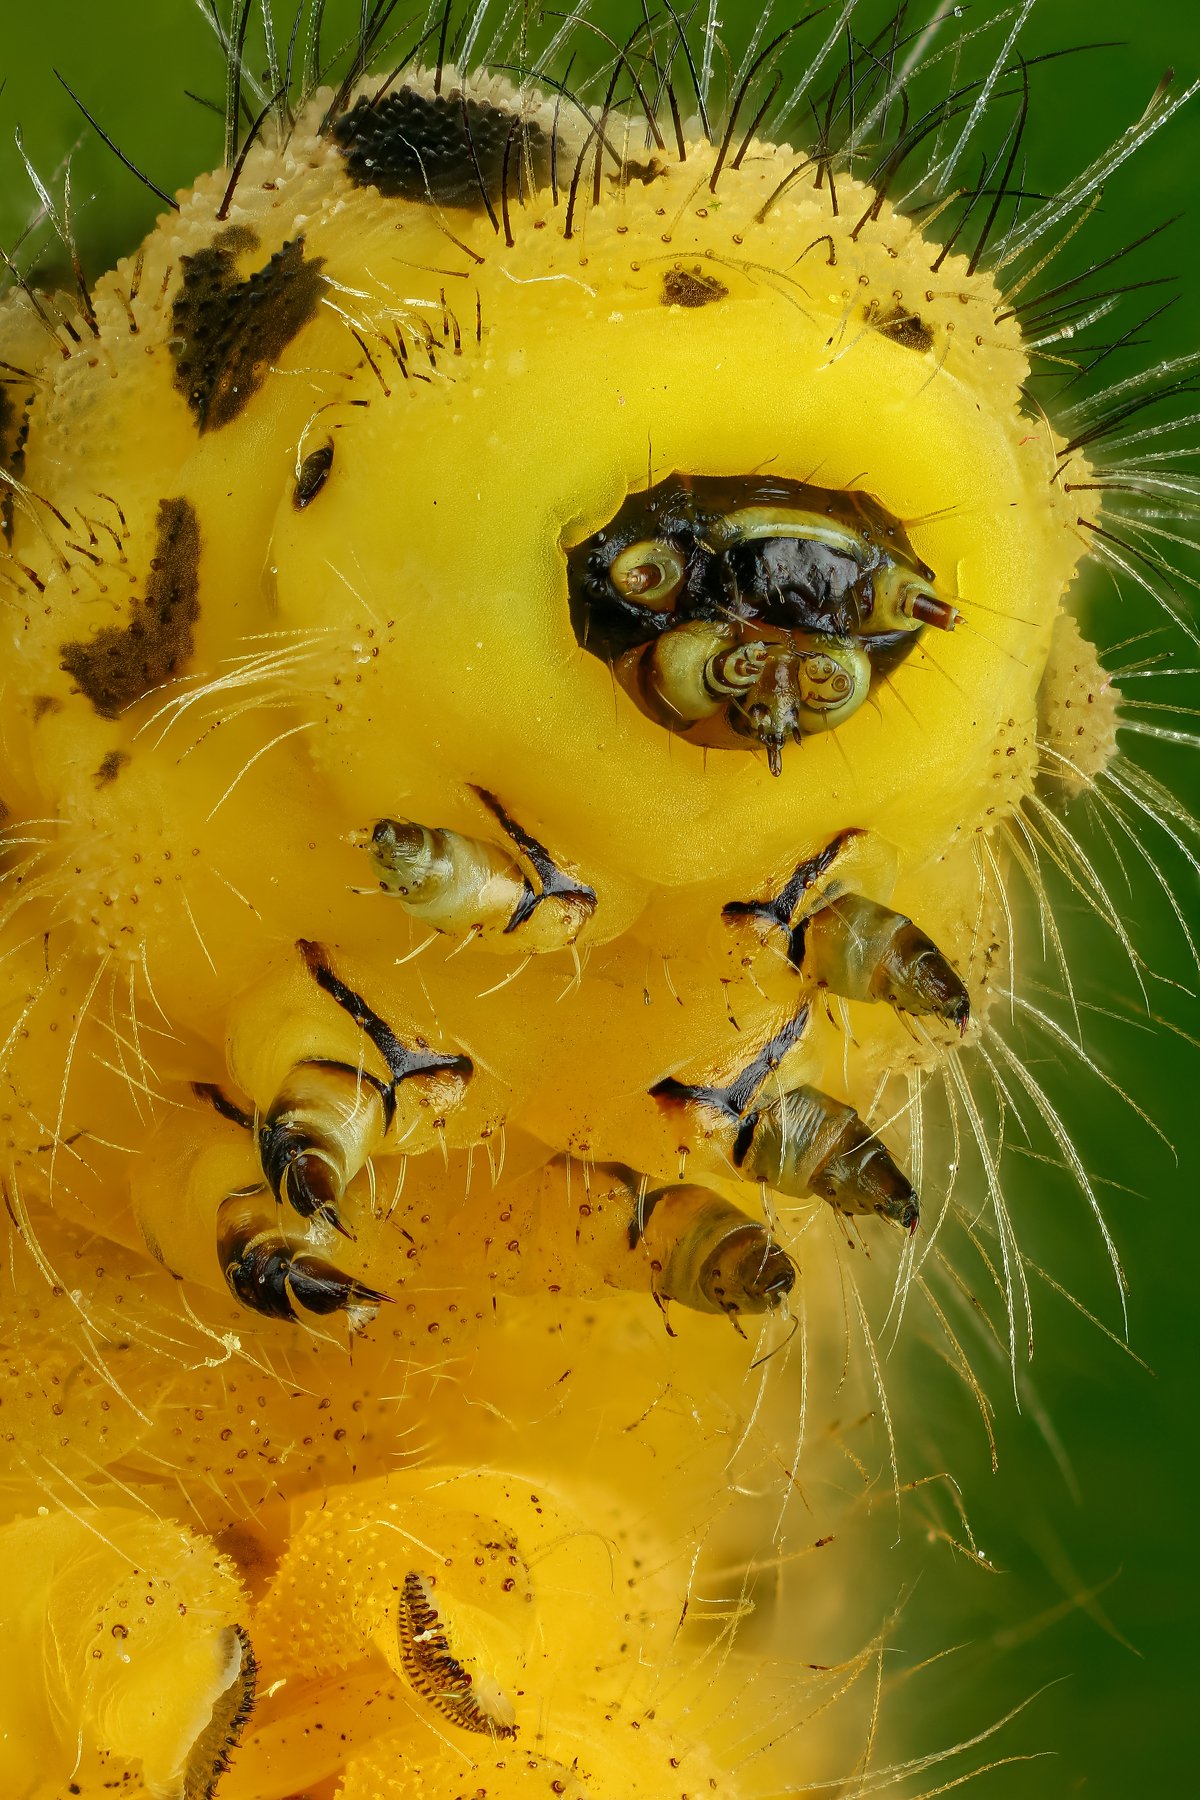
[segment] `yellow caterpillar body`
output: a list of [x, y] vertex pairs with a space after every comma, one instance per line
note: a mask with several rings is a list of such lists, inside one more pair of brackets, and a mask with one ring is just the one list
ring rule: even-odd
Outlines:
[[[77, 297], [17, 287], [0, 310], [5, 884], [0, 925], [0, 1093], [13, 1333], [0, 1424], [11, 1424], [0, 1556], [24, 1571], [57, 1649], [47, 1662], [28, 1606], [4, 1636], [29, 1701], [4, 1792], [375, 1800], [383, 1796], [761, 1797], [835, 1779], [868, 1723], [879, 1645], [853, 1573], [877, 1526], [869, 1465], [893, 1435], [873, 1334], [898, 1260], [903, 1296], [953, 1189], [924, 1160], [922, 1094], [931, 1080], [960, 1097], [979, 1143], [1014, 1354], [1021, 1264], [963, 1069], [977, 1044], [1051, 1121], [1036, 1081], [1009, 1070], [997, 1000], [1013, 980], [1008, 872], [1029, 812], [1091, 790], [1114, 754], [1117, 693], [1063, 602], [1101, 516], [1087, 442], [1034, 409], [1019, 311], [984, 246], [940, 246], [897, 201], [886, 156], [874, 181], [769, 136], [750, 104], [761, 55], [718, 130], [678, 105], [648, 27], [599, 97], [419, 56], [392, 75], [351, 74], [263, 117], [237, 157], [178, 197], [137, 252]], [[1100, 183], [1089, 175], [1002, 240], [1028, 271]], [[109, 1648], [127, 1567], [174, 1595], [176, 1625], [139, 1611], [126, 1665]], [[976, 1385], [928, 1271], [911, 1303]], [[814, 1648], [797, 1649], [771, 1596], [801, 1593]], [[876, 1411], [885, 1434], [859, 1456], [852, 1420]], [[724, 1595], [703, 1617], [696, 1568]], [[837, 1538], [818, 1582], [802, 1558]]]

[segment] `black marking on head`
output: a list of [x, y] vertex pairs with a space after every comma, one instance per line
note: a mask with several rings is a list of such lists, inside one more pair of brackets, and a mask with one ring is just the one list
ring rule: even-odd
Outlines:
[[787, 960], [798, 970], [802, 967], [808, 920], [807, 914], [795, 925], [793, 920], [807, 890], [826, 873], [849, 843], [864, 835], [860, 828], [849, 828], [835, 835], [824, 848], [813, 857], [801, 860], [777, 894], [763, 899], [729, 901], [722, 907], [722, 918], [728, 923], [737, 923], [747, 918], [758, 918], [769, 928], [777, 928], [785, 939]]
[[332, 467], [334, 453], [332, 443], [328, 443], [307, 454], [301, 464], [293, 492], [293, 505], [296, 510], [302, 510], [308, 506], [324, 486]]
[[[363, 95], [350, 111], [333, 120], [331, 131], [342, 152], [348, 176], [358, 186], [373, 186], [386, 197], [479, 211], [501, 202], [506, 154], [520, 114], [462, 94], [428, 94], [402, 87], [376, 103]], [[524, 118], [516, 128], [517, 143], [509, 153], [518, 184], [530, 178], [539, 185], [550, 185], [553, 140], [538, 123]]]
[[595, 911], [597, 900], [595, 891], [566, 874], [554, 861], [545, 846], [515, 822], [495, 794], [475, 785], [474, 791], [534, 870], [539, 886], [537, 892], [527, 880], [525, 892], [504, 929], [507, 935], [530, 917], [540, 903], [550, 897], [559, 897], [577, 904], [586, 918]]
[[211, 1105], [219, 1116], [247, 1131], [253, 1129], [253, 1118], [224, 1093], [222, 1089], [215, 1084], [204, 1082], [192, 1082], [191, 1087], [196, 1098]]
[[667, 1077], [654, 1084], [648, 1091], [652, 1097], [667, 1107], [695, 1104], [735, 1121], [745, 1120], [762, 1085], [804, 1033], [809, 1017], [809, 1006], [805, 1002], [733, 1080], [723, 1087], [707, 1084], [686, 1084], [673, 1077]]
[[109, 785], [116, 779], [122, 768], [131, 760], [128, 753], [117, 748], [108, 752], [102, 760], [93, 777], [94, 785], [99, 788]]
[[919, 316], [897, 305], [885, 314], [868, 311], [868, 321], [875, 329], [895, 343], [923, 354], [928, 352], [933, 346], [934, 336], [932, 329], [923, 322]]
[[697, 266], [687, 270], [677, 265], [663, 275], [661, 304], [667, 306], [676, 305], [690, 309], [696, 309], [727, 297], [729, 290], [721, 281], [705, 273]]
[[155, 550], [142, 598], [134, 597], [127, 625], [102, 627], [91, 639], [63, 645], [61, 665], [102, 718], [117, 718], [125, 709], [180, 671], [192, 655], [194, 644], [193, 628], [199, 615], [199, 561], [201, 540], [197, 515], [189, 500], [180, 497], [159, 501]]
[[252, 232], [236, 226], [221, 234], [211, 246], [181, 259], [183, 278], [172, 307], [171, 351], [175, 361], [175, 385], [189, 405], [202, 432], [223, 427], [237, 417], [266, 378], [272, 366], [315, 312], [324, 288], [323, 258], [305, 259], [303, 236], [292, 240], [276, 252], [261, 269], [238, 281], [235, 257], [258, 242]]

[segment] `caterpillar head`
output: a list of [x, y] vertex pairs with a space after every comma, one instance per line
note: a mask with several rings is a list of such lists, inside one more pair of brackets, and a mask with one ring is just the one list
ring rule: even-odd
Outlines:
[[[294, 437], [268, 565], [280, 623], [326, 630], [337, 675], [314, 748], [328, 778], [379, 818], [402, 811], [393, 747], [400, 724], [443, 825], [463, 824], [463, 788], [472, 781], [517, 801], [573, 857], [637, 881], [671, 882], [754, 868], [793, 849], [802, 804], [806, 838], [831, 834], [852, 808], [918, 863], [981, 815], [982, 776], [1003, 721], [1030, 722], [1055, 614], [1080, 550], [1072, 509], [1052, 482], [1055, 440], [1018, 405], [1028, 363], [991, 278], [933, 250], [910, 222], [858, 182], [841, 187], [836, 216], [826, 194], [788, 183], [794, 153], [755, 138], [734, 165], [703, 140], [635, 175], [627, 158], [592, 180], [594, 156], [559, 123], [557, 189], [537, 157], [498, 234], [480, 199], [398, 207], [378, 169], [346, 153], [373, 117], [379, 158], [387, 124], [366, 90], [328, 139], [310, 140], [339, 204], [307, 237], [325, 280], [323, 330], [353, 307], [354, 339], [340, 318], [337, 380]], [[503, 85], [447, 78], [442, 94], [461, 109], [506, 108], [515, 140], [549, 131], [547, 103]], [[386, 256], [405, 265], [405, 300], [361, 290]], [[401, 91], [407, 120], [436, 103], [417, 77]], [[331, 631], [349, 604], [355, 628]]]

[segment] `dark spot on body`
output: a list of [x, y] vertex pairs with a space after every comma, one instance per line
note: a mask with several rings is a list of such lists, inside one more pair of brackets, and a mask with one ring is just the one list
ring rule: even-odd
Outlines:
[[[36, 392], [32, 379], [17, 370], [0, 378], [0, 468], [19, 480], [23, 474], [30, 421], [30, 412]], [[14, 511], [14, 491], [6, 482], [0, 489], [0, 535], [7, 544], [12, 542]]]
[[640, 162], [634, 159], [626, 159], [617, 173], [608, 178], [611, 184], [617, 188], [625, 187], [635, 180], [647, 186], [669, 173], [666, 167], [657, 157], [652, 156], [647, 162]]
[[894, 342], [923, 354], [933, 348], [934, 332], [915, 314], [895, 305], [887, 314], [880, 313], [874, 308], [868, 309], [867, 320], [874, 328]]
[[333, 463], [333, 444], [327, 444], [307, 454], [301, 463], [293, 492], [293, 504], [296, 510], [302, 510], [309, 505], [325, 484]]
[[677, 266], [664, 273], [662, 285], [662, 304], [667, 306], [676, 305], [691, 309], [696, 309], [727, 297], [729, 289], [715, 277], [706, 274], [697, 266], [689, 271]]
[[155, 548], [142, 597], [135, 595], [127, 624], [101, 628], [91, 639], [63, 645], [61, 665], [101, 717], [116, 718], [128, 707], [176, 674], [190, 658], [194, 645], [193, 629], [199, 614], [199, 577], [200, 534], [196, 512], [189, 501], [181, 497], [159, 501]]
[[121, 770], [130, 760], [128, 753], [115, 749], [106, 754], [96, 771], [93, 780], [97, 788], [104, 787], [114, 782]]
[[302, 236], [284, 245], [258, 270], [239, 281], [236, 270], [236, 255], [256, 245], [254, 234], [242, 228], [232, 228], [206, 248], [181, 259], [183, 278], [172, 307], [171, 351], [175, 361], [175, 385], [189, 405], [202, 432], [220, 428], [235, 419], [264, 382], [272, 366], [315, 313], [324, 288], [323, 259], [305, 257]]
[[32, 717], [35, 725], [45, 716], [61, 709], [61, 701], [52, 695], [34, 695], [31, 700]]
[[349, 112], [332, 121], [332, 134], [341, 149], [347, 173], [356, 186], [372, 186], [387, 197], [481, 211], [499, 202], [507, 151], [510, 188], [520, 196], [528, 181], [548, 186], [551, 172], [551, 138], [539, 124], [491, 103], [457, 94], [427, 94], [403, 87], [376, 103], [363, 95]]

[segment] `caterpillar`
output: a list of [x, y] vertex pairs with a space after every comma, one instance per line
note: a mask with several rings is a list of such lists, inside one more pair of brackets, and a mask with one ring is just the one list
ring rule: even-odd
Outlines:
[[[1000, 1167], [1014, 1132], [1076, 1183], [1121, 1285], [1119, 1254], [1054, 1088], [1019, 1042], [1017, 1013], [1100, 1087], [1064, 954], [1057, 1001], [1039, 995], [1018, 888], [1029, 882], [1053, 954], [1062, 937], [1040, 870], [1052, 864], [1147, 978], [1071, 805], [1091, 805], [1117, 857], [1141, 820], [1190, 856], [1192, 820], [1116, 733], [1189, 735], [1137, 712], [1067, 608], [1080, 566], [1100, 561], [1190, 636], [1175, 550], [1190, 542], [1188, 360], [1130, 366], [1119, 250], [1069, 263], [1108, 183], [1191, 95], [1175, 82], [1052, 193], [1030, 185], [1022, 146], [1044, 58], [1017, 45], [1030, 6], [983, 23], [843, 9], [754, 25], [745, 41], [650, 10], [622, 22], [440, 11], [402, 31], [391, 6], [365, 9], [341, 55], [319, 4], [288, 25], [243, 1], [211, 17], [226, 76], [224, 163], [173, 198], [137, 250], [92, 282], [80, 270], [68, 198], [30, 170], [69, 271], [65, 285], [16, 267], [0, 319], [4, 555], [2, 1065], [11, 1350], [4, 1553], [31, 1585], [8, 1642], [36, 1704], [8, 1771], [11, 1791], [204, 1795], [573, 1794], [876, 1792], [960, 1753], [898, 1738], [873, 1761], [888, 1642], [873, 1595], [895, 1509], [942, 1480], [936, 1456], [908, 1466], [902, 1428], [941, 1403], [888, 1380], [880, 1334], [907, 1313], [961, 1377], [992, 1435], [991, 1361], [1018, 1387], [1039, 1270]], [[106, 1588], [123, 1566], [189, 1598], [113, 1659]], [[1125, 665], [1126, 684], [1187, 670], [1157, 643]], [[987, 1564], [967, 1524], [928, 1503], [930, 1528]], [[42, 1601], [62, 1655], [43, 1672], [34, 1619]], [[161, 1659], [165, 1711], [145, 1702], [145, 1644]]]

